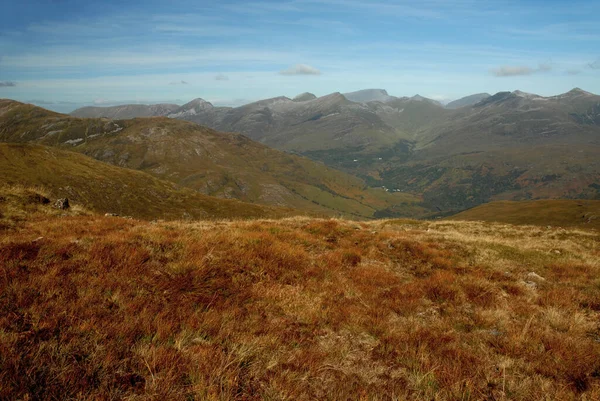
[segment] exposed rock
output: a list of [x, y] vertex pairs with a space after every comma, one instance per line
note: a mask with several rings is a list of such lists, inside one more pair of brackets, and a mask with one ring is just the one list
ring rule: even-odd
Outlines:
[[54, 203], [54, 207], [58, 209], [65, 210], [70, 208], [70, 206], [68, 198], [62, 198], [60, 199], [59, 199]]
[[115, 213], [105, 213], [105, 215], [103, 216], [108, 217], [118, 217], [119, 215]]
[[522, 284], [529, 288], [534, 290], [537, 289], [538, 285], [536, 282], [532, 281], [521, 281], [521, 285]]
[[537, 283], [547, 281], [543, 277], [534, 272], [529, 272], [526, 277], [529, 280], [527, 281], [539, 282]]

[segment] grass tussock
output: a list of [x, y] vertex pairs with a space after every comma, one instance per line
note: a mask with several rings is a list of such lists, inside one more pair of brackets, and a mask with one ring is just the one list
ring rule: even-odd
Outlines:
[[471, 222], [359, 222], [302, 218], [223, 222], [167, 222], [155, 224], [126, 219], [89, 216], [41, 217], [0, 233], [0, 399], [58, 399], [339, 400], [351, 399], [392, 400], [417, 399], [462, 400], [600, 399], [600, 268], [597, 233], [581, 230], [557, 230]]

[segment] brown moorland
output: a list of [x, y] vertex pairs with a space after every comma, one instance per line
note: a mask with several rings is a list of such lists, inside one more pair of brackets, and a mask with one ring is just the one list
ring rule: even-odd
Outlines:
[[567, 227], [578, 227], [592, 229], [600, 229], [600, 200], [588, 200], [553, 199], [549, 200], [521, 201], [499, 201], [487, 203], [454, 215], [448, 218], [454, 220], [474, 220], [515, 224], [520, 224]]
[[547, 228], [474, 222], [391, 220], [364, 222], [299, 217], [275, 220], [190, 222], [150, 222], [92, 215], [55, 215], [33, 211], [13, 228], [0, 230], [0, 399], [55, 399], [276, 400], [403, 400], [600, 399], [600, 236], [592, 230]]

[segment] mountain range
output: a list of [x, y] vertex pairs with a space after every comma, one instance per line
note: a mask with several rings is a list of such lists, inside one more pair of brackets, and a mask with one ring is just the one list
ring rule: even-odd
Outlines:
[[[168, 113], [167, 117], [190, 121], [222, 131], [237, 132], [276, 149], [305, 156], [363, 179], [372, 187], [378, 186], [423, 197], [422, 205], [430, 210], [446, 213], [462, 210], [490, 201], [554, 198], [599, 198], [600, 166], [597, 161], [600, 148], [600, 96], [576, 88], [561, 95], [544, 97], [519, 91], [475, 94], [442, 106], [439, 102], [416, 95], [412, 97], [393, 97], [380, 88], [342, 94], [336, 93], [320, 97], [305, 93], [294, 98], [278, 97], [259, 101], [235, 108], [217, 107], [202, 99], [196, 99]], [[392, 215], [399, 210], [393, 207], [379, 213]]]
[[239, 107], [217, 107], [200, 98], [183, 105], [127, 105], [109, 108], [79, 109], [68, 116], [9, 100], [0, 101], [0, 140], [4, 142], [27, 142], [75, 151], [116, 166], [139, 170], [206, 195], [272, 206], [294, 208], [315, 213], [337, 213], [358, 217], [447, 215], [491, 201], [566, 198], [600, 199], [600, 97], [577, 88], [561, 95], [544, 97], [519, 91], [472, 95], [447, 105], [419, 96], [395, 98], [380, 88], [342, 94], [338, 93], [318, 97], [308, 92], [291, 99], [283, 96], [259, 101]]

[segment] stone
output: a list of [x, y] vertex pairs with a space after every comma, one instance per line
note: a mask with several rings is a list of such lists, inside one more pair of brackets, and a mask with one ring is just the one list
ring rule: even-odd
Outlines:
[[62, 210], [65, 210], [70, 208], [70, 206], [68, 198], [60, 198], [62, 199], [58, 199], [54, 204], [55, 207]]
[[529, 272], [526, 277], [529, 281], [538, 282], [542, 282], [546, 279], [536, 273], [534, 272]]

